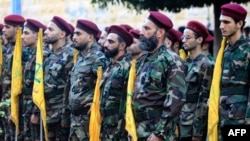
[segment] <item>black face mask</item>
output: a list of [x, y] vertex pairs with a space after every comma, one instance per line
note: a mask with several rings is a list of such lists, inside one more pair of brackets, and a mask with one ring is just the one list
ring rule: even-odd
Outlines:
[[157, 47], [158, 41], [155, 35], [157, 34], [155, 34], [153, 35], [149, 38], [144, 37], [146, 36], [141, 35], [139, 39], [140, 43], [139, 44], [139, 48], [146, 51], [152, 51]]

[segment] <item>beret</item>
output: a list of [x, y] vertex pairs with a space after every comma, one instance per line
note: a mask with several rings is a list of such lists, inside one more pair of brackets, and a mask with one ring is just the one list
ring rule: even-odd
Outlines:
[[3, 24], [0, 24], [0, 30], [1, 32], [4, 26]]
[[23, 26], [23, 25], [25, 21], [25, 19], [20, 15], [13, 14], [6, 16], [4, 19], [4, 23], [7, 24], [15, 26]]
[[46, 30], [46, 26], [39, 22], [39, 21], [32, 19], [27, 19], [25, 25], [25, 26], [29, 28], [33, 31], [38, 32], [40, 27], [41, 29], [42, 27], [43, 31]]
[[214, 38], [213, 37], [210, 33], [205, 39], [205, 43], [208, 43], [212, 42]]
[[237, 4], [233, 4], [234, 3], [230, 4], [225, 4], [221, 6], [221, 14], [227, 16], [231, 17], [235, 19], [241, 20], [245, 20], [247, 13], [247, 11], [241, 6]]
[[108, 32], [110, 27], [108, 26], [107, 25], [104, 29], [104, 31]]
[[187, 28], [193, 31], [204, 38], [205, 39], [209, 34], [207, 28], [201, 23], [197, 21], [191, 20], [193, 21], [189, 21], [186, 27]]
[[170, 29], [167, 35], [167, 38], [173, 42], [181, 42], [182, 33], [179, 31], [172, 28], [173, 29]]
[[120, 24], [121, 27], [125, 28], [128, 32], [132, 29], [134, 28], [127, 24]]
[[132, 29], [128, 32], [131, 33], [134, 38], [139, 39], [140, 35], [140, 31], [136, 29]]
[[122, 38], [123, 38], [126, 43], [127, 46], [130, 46], [133, 42], [133, 36], [128, 32], [127, 31], [127, 30], [120, 26], [116, 25], [111, 25], [113, 26], [110, 26], [108, 33], [113, 33], [117, 34]]
[[74, 32], [74, 26], [73, 25], [69, 23], [70, 31], [71, 31], [70, 34], [73, 34]]
[[60, 18], [62, 17], [54, 16], [51, 21], [52, 22], [56, 24], [61, 30], [66, 32], [66, 36], [67, 36], [71, 33], [71, 29], [68, 23], [68, 21], [67, 23], [64, 19]]
[[172, 28], [173, 26], [173, 24], [170, 18], [169, 18], [165, 15], [159, 12], [155, 11], [150, 11], [150, 13], [148, 17], [148, 19], [155, 23], [158, 27], [163, 28], [166, 30], [168, 30]]
[[88, 33], [89, 34], [93, 34], [95, 38], [96, 38], [99, 32], [99, 29], [96, 24], [91, 21], [87, 20], [77, 20], [77, 22], [76, 27], [81, 29]]

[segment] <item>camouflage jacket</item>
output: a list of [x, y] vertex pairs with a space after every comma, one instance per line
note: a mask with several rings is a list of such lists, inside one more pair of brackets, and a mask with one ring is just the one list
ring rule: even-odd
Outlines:
[[[249, 96], [250, 94], [249, 90], [250, 80], [250, 40], [248, 37], [248, 41], [243, 35], [241, 37], [235, 44], [231, 45], [228, 42], [225, 50], [222, 65], [221, 87], [221, 92], [220, 103], [223, 108], [224, 103], [225, 104], [230, 104], [232, 107], [232, 111], [230, 111], [228, 116], [233, 119], [243, 119], [243, 121], [246, 117], [249, 121], [250, 119], [250, 100]], [[244, 107], [246, 108], [237, 108], [238, 103], [244, 103]]]
[[130, 64], [123, 55], [115, 62], [111, 62], [107, 67], [104, 73], [103, 74], [103, 78], [102, 78], [100, 87], [101, 91], [101, 104], [100, 108], [103, 119], [102, 125], [104, 130], [105, 130], [105, 126], [111, 126], [109, 125], [117, 126], [117, 130], [122, 131], [126, 129], [120, 125], [118, 125], [118, 121], [120, 124], [123, 120], [124, 122], [125, 106], [127, 94], [127, 84], [130, 65]]
[[69, 109], [78, 111], [77, 110], [81, 109], [83, 113], [83, 115], [87, 115], [88, 110], [89, 111], [90, 107], [83, 107], [87, 104], [91, 103], [93, 99], [94, 90], [97, 77], [97, 70], [100, 65], [104, 71], [108, 63], [108, 60], [103, 53], [98, 50], [98, 48], [97, 43], [94, 43], [88, 50], [87, 54], [82, 54], [84, 53], [80, 52], [79, 53], [76, 64], [74, 66], [71, 73], [70, 83], [71, 83], [68, 100], [69, 98]]
[[[209, 97], [209, 93], [211, 85], [213, 70], [214, 67], [210, 60], [203, 54], [199, 54], [197, 57], [192, 60], [189, 56], [186, 61], [187, 62], [188, 70], [186, 78], [187, 88], [186, 101], [182, 109], [182, 111], [180, 117], [180, 126], [184, 126], [182, 130], [181, 131], [181, 136], [186, 137], [198, 136], [202, 136], [205, 133], [206, 129], [207, 112], [208, 112], [207, 102]], [[185, 128], [186, 125], [187, 128]]]
[[62, 114], [62, 109], [64, 93], [64, 89], [69, 78], [69, 73], [71, 70], [73, 66], [73, 48], [69, 47], [66, 45], [62, 46], [64, 47], [58, 48], [55, 52], [51, 52], [44, 62], [44, 80], [45, 98], [46, 102], [47, 118], [47, 122], [50, 123], [58, 122], [61, 119], [62, 123], [64, 119], [62, 119], [61, 118]]
[[[137, 131], [138, 137], [148, 137], [152, 133], [158, 136], [162, 136], [164, 139], [169, 138], [166, 133], [170, 130], [175, 130], [170, 127], [170, 122], [177, 118], [185, 101], [186, 86], [185, 85], [185, 77], [186, 67], [184, 63], [181, 59], [177, 54], [173, 52], [168, 50], [164, 44], [153, 54], [148, 54], [144, 62], [140, 64], [140, 66], [137, 71], [137, 78], [136, 78], [132, 104], [134, 109], [135, 119], [137, 126]], [[152, 128], [147, 128], [153, 124]], [[144, 124], [141, 126], [139, 125]]]

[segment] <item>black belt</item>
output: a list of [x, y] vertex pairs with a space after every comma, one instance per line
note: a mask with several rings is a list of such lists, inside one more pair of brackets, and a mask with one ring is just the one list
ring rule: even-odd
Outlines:
[[83, 115], [87, 115], [89, 110], [89, 108], [81, 107], [83, 108], [70, 109], [71, 114], [73, 114], [75, 116]]
[[233, 87], [234, 86], [230, 87], [225, 87], [223, 88], [222, 86], [221, 90], [221, 94], [222, 96], [233, 95], [247, 95], [249, 91], [249, 88], [245, 86], [237, 86]]
[[139, 122], [142, 121], [153, 119], [159, 117], [161, 117], [163, 110], [159, 109], [154, 109], [156, 110], [151, 110], [144, 112], [135, 112], [135, 120]]
[[50, 92], [45, 92], [45, 98], [47, 99], [55, 97], [57, 95], [63, 95], [64, 91], [64, 89], [57, 89], [55, 90], [54, 90]]
[[108, 117], [114, 115], [118, 115], [119, 113], [119, 108], [109, 108], [107, 109], [101, 109], [101, 113], [104, 117]]

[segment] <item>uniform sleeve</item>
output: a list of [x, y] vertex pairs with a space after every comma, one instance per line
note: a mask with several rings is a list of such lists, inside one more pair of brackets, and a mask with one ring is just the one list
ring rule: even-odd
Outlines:
[[198, 101], [196, 106], [194, 122], [193, 123], [193, 136], [200, 137], [206, 132], [206, 126], [207, 116], [208, 108], [207, 103], [209, 96], [209, 92], [211, 85], [213, 71], [213, 67], [212, 66], [208, 66], [207, 68], [206, 66], [204, 72], [201, 72], [201, 84]]
[[170, 127], [171, 129], [171, 125], [172, 121], [176, 120], [178, 117], [186, 98], [186, 92], [187, 90], [185, 81], [186, 67], [183, 61], [179, 60], [175, 61], [174, 61], [168, 69], [166, 78], [167, 78], [166, 94], [166, 98], [163, 105], [164, 109], [161, 118], [157, 124], [156, 125], [156, 130], [154, 133], [155, 135], [163, 137], [165, 139], [167, 138], [165, 134], [166, 127]]

